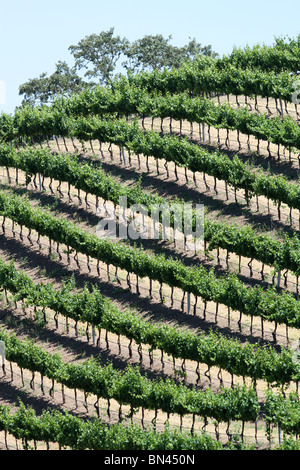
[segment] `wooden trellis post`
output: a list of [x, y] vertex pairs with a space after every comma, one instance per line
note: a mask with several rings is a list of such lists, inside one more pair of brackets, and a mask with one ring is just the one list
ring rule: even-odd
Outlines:
[[41, 175], [39, 172], [39, 183], [40, 191], [42, 191], [42, 184]]
[[280, 285], [281, 272], [279, 269], [277, 277], [277, 286], [279, 289]]
[[279, 99], [281, 111], [282, 117], [284, 116], [283, 106], [282, 101], [283, 100]]
[[280, 425], [278, 425], [278, 437], [279, 443], [281, 446], [282, 440], [282, 431]]
[[190, 305], [191, 307], [190, 298], [190, 292], [187, 292], [187, 314], [190, 314]]
[[123, 160], [125, 165], [127, 165], [126, 157], [124, 149], [124, 147], [121, 147], [121, 149]]

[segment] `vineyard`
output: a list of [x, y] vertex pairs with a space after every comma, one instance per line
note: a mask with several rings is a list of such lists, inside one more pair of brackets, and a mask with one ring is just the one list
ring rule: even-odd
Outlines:
[[[299, 329], [300, 325], [299, 283], [300, 269], [300, 189], [298, 180], [300, 164], [300, 109], [295, 100], [295, 83], [300, 65], [299, 42], [295, 41], [236, 51], [224, 58], [200, 58], [178, 69], [137, 73], [113, 80], [110, 85], [55, 99], [51, 105], [22, 106], [12, 115], [0, 115], [0, 307], [0, 449], [5, 450], [146, 450], [299, 449], [300, 421], [299, 383], [300, 375]], [[158, 238], [98, 236], [99, 222], [113, 216], [119, 232], [125, 212], [129, 221], [135, 220], [136, 204], [144, 207], [143, 219], [151, 220], [152, 208], [175, 204], [179, 212], [170, 216], [168, 228], [175, 238], [165, 238], [160, 213]], [[197, 228], [196, 206], [204, 206], [203, 244], [190, 250], [184, 229], [186, 204], [192, 206], [192, 230]], [[126, 198], [128, 209], [120, 207], [121, 198]]]

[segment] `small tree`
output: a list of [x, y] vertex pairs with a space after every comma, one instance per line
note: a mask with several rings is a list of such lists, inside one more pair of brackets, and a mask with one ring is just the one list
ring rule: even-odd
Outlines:
[[126, 50], [129, 45], [129, 41], [125, 38], [121, 39], [120, 36], [114, 36], [114, 28], [112, 28], [106, 32], [104, 31], [99, 34], [94, 34], [87, 36], [78, 43], [78, 45], [71, 45], [69, 48], [75, 59], [75, 65], [77, 69], [87, 68], [85, 76], [89, 78], [97, 78], [101, 82], [108, 83], [111, 79], [117, 63], [120, 57]]
[[169, 36], [166, 40], [162, 35], [148, 35], [140, 39], [133, 42], [127, 50], [126, 53], [128, 60], [122, 64], [126, 69], [131, 71], [136, 72], [140, 69], [144, 70], [147, 69], [154, 69], [158, 70], [171, 63], [173, 54], [175, 48], [168, 43], [173, 36]]
[[32, 106], [53, 101], [57, 96], [68, 95], [74, 92], [81, 92], [88, 84], [78, 76], [74, 68], [70, 68], [66, 62], [60, 61], [56, 65], [56, 69], [54, 73], [48, 77], [46, 72], [42, 74], [37, 78], [31, 79], [19, 87], [19, 95], [24, 95], [23, 104], [31, 104]]
[[194, 60], [198, 57], [202, 55], [207, 56], [214, 58], [218, 56], [218, 54], [213, 51], [212, 50], [212, 46], [210, 45], [202, 47], [202, 46], [199, 42], [198, 44], [195, 38], [192, 39], [190, 37], [189, 40], [190, 40], [188, 44], [182, 48], [182, 52], [184, 57], [184, 60], [189, 60], [193, 61]]
[[25, 83], [19, 86], [19, 95], [24, 95], [22, 104], [29, 104], [34, 105], [40, 103], [44, 103], [48, 101], [49, 97], [48, 84], [49, 78], [47, 77], [47, 73], [42, 73], [38, 78], [30, 79]]
[[[203, 46], [194, 39], [189, 38], [189, 43], [181, 48], [170, 44], [172, 36], [165, 38], [161, 35], [147, 35], [131, 44], [127, 39], [114, 35], [114, 27], [107, 31], [103, 31], [99, 34], [94, 34], [87, 36], [76, 45], [71, 45], [69, 48], [75, 60], [75, 66], [70, 68], [66, 62], [58, 61], [55, 72], [49, 76], [45, 72], [37, 78], [31, 79], [19, 87], [19, 94], [24, 95], [23, 104], [37, 105], [50, 102], [58, 96], [79, 92], [88, 87], [96, 86], [95, 78], [98, 84], [105, 85], [111, 83], [118, 61], [122, 55], [127, 59], [122, 64], [126, 71], [134, 73], [146, 70], [157, 70], [178, 68], [188, 61], [192, 61], [201, 55], [216, 57], [210, 46]], [[86, 81], [79, 76], [77, 72], [82, 69], [86, 70], [84, 75], [88, 80]]]
[[199, 55], [216, 56], [217, 54], [213, 52], [210, 45], [203, 47], [193, 39], [186, 45], [182, 47], [173, 46], [169, 43], [172, 38], [171, 34], [167, 39], [160, 35], [147, 35], [131, 44], [126, 51], [126, 55], [128, 60], [122, 64], [128, 71], [135, 72], [147, 70], [160, 70], [164, 68], [170, 69], [173, 68], [178, 68], [183, 65], [183, 62], [195, 60]]

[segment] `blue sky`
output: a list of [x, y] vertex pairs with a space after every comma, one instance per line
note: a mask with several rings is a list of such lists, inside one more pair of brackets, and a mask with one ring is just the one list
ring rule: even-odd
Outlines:
[[[94, 0], [77, 1], [73, 0], [52, 0], [48, 2], [37, 0], [2, 0], [0, 22], [0, 111], [11, 113], [21, 102], [21, 98], [18, 94], [18, 86], [29, 79], [37, 77], [43, 72], [52, 73], [58, 60], [64, 60], [73, 66], [73, 58], [67, 48], [72, 44], [76, 44], [85, 36], [107, 30], [114, 26], [115, 34], [133, 41], [139, 39], [148, 34], [161, 34], [165, 37], [172, 35], [172, 44], [180, 47], [188, 43], [189, 37], [194, 38], [203, 45], [211, 44], [213, 49], [221, 55], [230, 53], [234, 46], [241, 47], [258, 43], [272, 45], [275, 36], [286, 36], [295, 37], [300, 33], [299, 20], [299, 0], [288, 0], [284, 2], [276, 0], [254, 0], [243, 2], [235, 0], [219, 1], [190, 0], [186, 2], [177, 0], [157, 0], [139, 1], [114, 0], [110, 1]], [[5, 85], [5, 102], [3, 105], [3, 91]]]

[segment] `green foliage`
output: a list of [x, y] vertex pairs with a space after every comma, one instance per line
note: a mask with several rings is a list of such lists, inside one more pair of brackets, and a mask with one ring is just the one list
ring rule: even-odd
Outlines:
[[[20, 367], [36, 372], [68, 387], [82, 390], [87, 394], [94, 394], [99, 398], [114, 399], [121, 404], [130, 405], [132, 410], [139, 408], [161, 410], [167, 413], [180, 415], [191, 414], [213, 418], [218, 422], [243, 421], [256, 421], [259, 415], [266, 421], [268, 433], [271, 424], [278, 424], [282, 430], [292, 435], [299, 435], [300, 413], [299, 398], [297, 394], [291, 393], [286, 397], [281, 393], [275, 393], [268, 388], [266, 400], [263, 407], [259, 404], [256, 392], [253, 388], [237, 386], [233, 388], [225, 388], [216, 393], [211, 388], [204, 391], [191, 389], [181, 384], [177, 385], [170, 379], [151, 380], [141, 375], [137, 367], [128, 366], [124, 371], [118, 371], [110, 364], [102, 368], [94, 359], [90, 359], [84, 363], [64, 363], [58, 354], [52, 355], [30, 341], [20, 341], [13, 335], [0, 330], [0, 339], [5, 342], [7, 360], [17, 363]], [[17, 423], [23, 422], [26, 429], [15, 437], [30, 439], [30, 434], [37, 421], [31, 411]], [[7, 429], [7, 424], [10, 420], [5, 406], [0, 419], [0, 429]], [[67, 432], [66, 428], [59, 425], [61, 435], [70, 438], [73, 434], [72, 428]], [[48, 437], [43, 439], [49, 442], [49, 438], [54, 436], [52, 430]], [[25, 412], [21, 407], [20, 412]]]
[[212, 51], [211, 46], [207, 46], [203, 47], [194, 39], [189, 38], [190, 40], [188, 44], [182, 47], [176, 47], [169, 43], [172, 38], [171, 34], [168, 38], [164, 38], [161, 34], [155, 35], [147, 35], [142, 38], [137, 40], [130, 44], [126, 51], [127, 60], [123, 64], [132, 77], [136, 76], [136, 73], [142, 70], [161, 71], [180, 68], [185, 62], [189, 63], [195, 61], [198, 56], [206, 56], [215, 57], [217, 54]]
[[47, 73], [43, 73], [37, 78], [31, 79], [27, 82], [19, 86], [19, 95], [24, 95], [22, 103], [22, 106], [27, 105], [36, 106], [45, 103], [53, 102], [54, 99], [60, 96], [68, 96], [73, 93], [77, 93], [83, 91], [88, 85], [76, 72], [76, 68], [70, 68], [66, 62], [60, 61], [56, 64], [56, 70], [49, 77]]
[[[28, 441], [34, 440], [38, 442], [57, 443], [63, 448], [70, 448], [74, 450], [162, 450], [221, 450], [227, 448], [203, 432], [196, 433], [193, 437], [188, 433], [182, 433], [176, 430], [171, 430], [166, 427], [164, 431], [159, 433], [149, 427], [144, 429], [139, 426], [131, 424], [126, 425], [116, 424], [109, 426], [99, 420], [93, 419], [87, 422], [67, 412], [51, 411], [43, 411], [41, 415], [37, 416], [31, 407], [26, 407], [21, 401], [18, 408], [14, 413], [8, 406], [0, 405], [0, 429], [6, 431], [18, 439], [22, 439], [24, 446], [28, 449]], [[230, 446], [231, 451], [235, 448]]]
[[[7, 167], [13, 167], [23, 170], [28, 175], [42, 174], [43, 176], [70, 183], [76, 188], [118, 205], [120, 196], [126, 197], [129, 206], [133, 204], [143, 204], [151, 217], [153, 204], [164, 206], [165, 199], [143, 191], [139, 183], [129, 187], [116, 181], [110, 174], [106, 174], [101, 168], [97, 168], [87, 163], [80, 163], [72, 155], [53, 155], [48, 149], [42, 150], [23, 150], [17, 151], [7, 146], [1, 146], [0, 151], [0, 165]], [[219, 247], [228, 250], [228, 252], [258, 260], [267, 265], [272, 266], [277, 269], [289, 269], [296, 274], [300, 274], [299, 257], [299, 238], [295, 235], [291, 240], [287, 235], [284, 242], [279, 242], [264, 234], [258, 235], [249, 227], [241, 228], [234, 225], [214, 222], [207, 220], [204, 224], [204, 237], [208, 251]], [[288, 188], [286, 182], [274, 177], [262, 178], [255, 181], [257, 185], [264, 180], [264, 191], [258, 190], [271, 196], [280, 198], [280, 193], [285, 194]], [[182, 204], [178, 220], [172, 212], [170, 219], [170, 224], [173, 228], [176, 222], [178, 228], [181, 219], [181, 230], [184, 231], [184, 202], [178, 199], [175, 204]], [[291, 189], [295, 195], [295, 200], [298, 200], [298, 191], [296, 186], [290, 185]], [[192, 230], [196, 229], [196, 214], [194, 210], [192, 220]], [[240, 181], [247, 179], [240, 174]]]
[[203, 391], [191, 390], [183, 385], [178, 385], [170, 379], [153, 381], [141, 375], [137, 367], [128, 366], [124, 371], [118, 371], [110, 364], [102, 368], [94, 359], [90, 359], [83, 363], [64, 363], [58, 354], [52, 355], [30, 341], [21, 341], [12, 335], [0, 330], [0, 339], [5, 342], [7, 360], [15, 363], [21, 368], [40, 373], [43, 377], [47, 377], [71, 389], [79, 389], [88, 394], [93, 394], [99, 398], [114, 399], [120, 404], [129, 405], [133, 408], [143, 407], [144, 409], [161, 410], [165, 412], [183, 415], [192, 414], [217, 419], [219, 422], [233, 420], [256, 421], [260, 407], [254, 388], [236, 387], [232, 389], [223, 389], [217, 393], [210, 390]]
[[[229, 56], [217, 59], [209, 46], [203, 48], [194, 38], [184, 48], [172, 47], [161, 35], [147, 36], [130, 45], [126, 38], [115, 37], [112, 27], [109, 31], [88, 36], [70, 48], [76, 63], [73, 69], [64, 62], [56, 63], [56, 71], [49, 78], [46, 73], [20, 86], [20, 94], [25, 95], [24, 106], [12, 116], [0, 115], [1, 141], [9, 144], [0, 147], [0, 165], [25, 170], [27, 183], [37, 173], [72, 184], [79, 189], [117, 203], [120, 195], [126, 195], [130, 203], [143, 203], [148, 208], [162, 200], [143, 191], [139, 185], [129, 188], [119, 184], [100, 170], [81, 164], [69, 155], [54, 155], [44, 150], [14, 151], [12, 142], [19, 137], [43, 139], [50, 135], [77, 137], [83, 142], [89, 139], [112, 143], [128, 150], [208, 174], [236, 188], [243, 189], [247, 198], [262, 195], [278, 204], [285, 203], [291, 208], [300, 209], [299, 188], [282, 177], [254, 173], [236, 157], [231, 160], [217, 152], [209, 153], [184, 139], [139, 130], [137, 123], [131, 126], [120, 118], [129, 116], [170, 118], [211, 125], [218, 129], [231, 129], [291, 149], [300, 149], [299, 125], [288, 117], [269, 118], [241, 107], [235, 110], [228, 105], [217, 105], [203, 96], [208, 92], [279, 98], [291, 102], [293, 79], [288, 73], [300, 69], [299, 39], [277, 39], [273, 47], [235, 48]], [[282, 347], [280, 353], [271, 347], [239, 342], [213, 332], [194, 334], [162, 324], [151, 324], [131, 312], [121, 312], [94, 287], [86, 286], [78, 292], [73, 279], [64, 280], [59, 290], [51, 284], [35, 284], [29, 276], [0, 260], [0, 287], [11, 293], [15, 301], [21, 300], [35, 308], [48, 308], [66, 317], [133, 339], [139, 346], [147, 345], [150, 351], [158, 349], [175, 358], [187, 359], [222, 369], [239, 376], [251, 378], [254, 385], [259, 378], [271, 385], [283, 386], [299, 380], [300, 369], [292, 351]], [[80, 363], [64, 363], [58, 354], [51, 355], [31, 341], [22, 341], [0, 329], [0, 339], [5, 342], [7, 360], [64, 385], [130, 406], [133, 414], [139, 407], [181, 415], [192, 414], [222, 422], [266, 420], [268, 435], [273, 424], [290, 436], [298, 436], [300, 429], [300, 408], [298, 394], [274, 393], [269, 387], [263, 407], [253, 387], [235, 387], [217, 392], [197, 390], [169, 380], [151, 380], [140, 373], [138, 368], [128, 366], [124, 371], [116, 371], [111, 364], [103, 366], [93, 359]], [[181, 262], [161, 256], [152, 257], [140, 250], [91, 236], [65, 220], [55, 218], [44, 210], [33, 209], [29, 202], [2, 192], [0, 196], [0, 214], [78, 252], [146, 278], [192, 293], [206, 301], [214, 301], [242, 313], [299, 328], [299, 301], [286, 291], [279, 295], [276, 289], [248, 288], [234, 275], [219, 277], [200, 266], [188, 268]], [[86, 422], [66, 413], [44, 411], [40, 417], [21, 403], [13, 415], [8, 407], [0, 406], [0, 428], [21, 439], [26, 449], [30, 440], [53, 442], [72, 449], [147, 450], [198, 450], [244, 448], [239, 442], [233, 441], [224, 447], [203, 433], [192, 436], [166, 429], [163, 433], [130, 425], [106, 426], [98, 420]], [[299, 276], [299, 237], [286, 238], [280, 243], [263, 234], [257, 234], [251, 229], [207, 221], [205, 225], [205, 239], [208, 251], [220, 247], [232, 253], [258, 260], [279, 270], [287, 268]], [[123, 53], [130, 60], [122, 64], [131, 72], [128, 77], [112, 81], [116, 64]], [[101, 88], [78, 77], [77, 69], [86, 69], [86, 77], [109, 83], [111, 87]], [[286, 437], [279, 449], [299, 450], [299, 442]], [[33, 107], [38, 102], [47, 104], [53, 96], [59, 96], [52, 106]], [[94, 88], [79, 94], [85, 87]], [[138, 69], [145, 71], [134, 76]]]
[[[23, 273], [18, 273], [13, 264], [8, 265], [0, 260], [0, 285], [12, 293], [15, 300], [25, 300], [28, 305], [50, 309], [76, 321], [81, 321], [133, 340], [138, 344], [146, 344], [151, 350], [158, 349], [173, 357], [191, 360], [211, 366], [217, 366], [239, 376], [248, 376], [255, 380], [261, 378], [269, 383], [282, 384], [288, 383], [293, 380], [298, 380], [300, 372], [299, 367], [293, 360], [293, 354], [291, 350], [282, 349], [281, 353], [277, 353], [272, 347], [258, 347], [249, 343], [244, 345], [240, 342], [212, 332], [197, 335], [164, 325], [155, 325], [141, 319], [137, 316], [130, 312], [121, 312], [94, 287], [90, 290], [87, 285], [80, 293], [73, 293], [74, 283], [72, 279], [64, 281], [62, 289], [58, 290], [51, 283], [34, 285], [31, 279]], [[212, 274], [204, 279], [204, 273], [198, 277], [195, 273], [191, 276], [196, 287], [205, 289], [206, 295], [224, 296], [220, 300], [224, 300], [225, 289], [219, 288], [217, 283]], [[242, 285], [238, 285], [238, 289], [234, 291], [235, 283], [231, 280], [228, 285], [228, 296], [233, 303], [237, 297], [239, 304], [246, 300], [253, 313], [260, 307], [253, 306], [248, 288], [242, 289]], [[210, 282], [214, 287], [214, 291], [209, 292]], [[164, 263], [160, 262], [160, 269], [164, 272]], [[241, 292], [247, 296], [245, 300], [237, 292]], [[257, 301], [257, 293], [255, 289], [252, 294]], [[280, 312], [285, 311], [282, 307]]]
[[178, 69], [143, 72], [137, 74], [133, 74], [128, 77], [128, 82], [124, 79], [115, 81], [114, 86], [117, 87], [124, 83], [128, 83], [132, 86], [144, 89], [150, 94], [161, 93], [162, 95], [188, 92], [194, 96], [201, 95], [207, 93], [214, 93], [231, 95], [252, 97], [259, 96], [285, 100], [290, 102], [292, 98], [294, 77], [290, 75], [289, 71], [282, 71], [278, 73], [271, 71], [264, 71], [248, 66], [244, 68], [228, 63], [226, 67], [220, 69], [220, 60], [211, 60], [204, 56], [202, 56], [184, 64]]
[[129, 44], [128, 40], [119, 36], [114, 36], [114, 28], [111, 28], [107, 31], [103, 31], [98, 34], [91, 34], [83, 39], [76, 45], [71, 45], [69, 48], [75, 59], [76, 68], [80, 69], [84, 68], [88, 71], [84, 74], [89, 78], [96, 78], [102, 83], [107, 84], [110, 80], [115, 69], [117, 62], [120, 57], [126, 50]]

